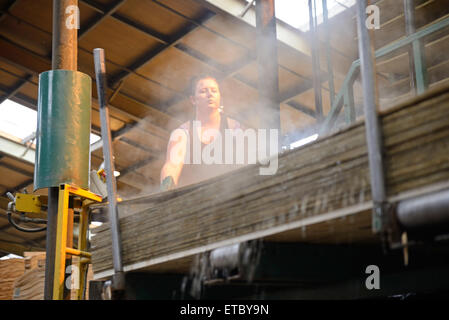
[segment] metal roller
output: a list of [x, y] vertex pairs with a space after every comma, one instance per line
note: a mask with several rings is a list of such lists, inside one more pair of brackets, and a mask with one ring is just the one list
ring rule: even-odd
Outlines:
[[449, 225], [449, 190], [444, 190], [442, 191], [406, 200], [400, 202], [397, 207], [397, 218], [401, 226], [406, 229], [414, 229], [423, 228], [431, 226], [440, 226]]
[[216, 249], [212, 251], [209, 256], [209, 262], [211, 270], [218, 274], [228, 276], [232, 275], [231, 272], [235, 272], [243, 278], [251, 281], [254, 275], [254, 271], [257, 266], [260, 257], [261, 249], [261, 241], [250, 241]]

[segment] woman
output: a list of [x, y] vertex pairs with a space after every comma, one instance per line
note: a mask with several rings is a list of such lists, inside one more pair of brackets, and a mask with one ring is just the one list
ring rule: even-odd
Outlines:
[[[218, 138], [224, 139], [226, 129], [236, 129], [241, 128], [240, 123], [223, 115], [221, 104], [221, 95], [218, 82], [214, 77], [206, 74], [194, 78], [191, 82], [191, 93], [190, 100], [195, 109], [195, 121], [188, 121], [172, 132], [168, 145], [166, 161], [161, 171], [161, 189], [166, 190], [198, 182], [229, 171], [238, 167], [237, 165], [214, 164], [201, 164], [201, 158], [204, 148]], [[222, 155], [224, 164], [224, 143], [222, 143], [223, 150]], [[200, 145], [201, 149], [194, 147]], [[200, 142], [195, 144], [196, 140]]]

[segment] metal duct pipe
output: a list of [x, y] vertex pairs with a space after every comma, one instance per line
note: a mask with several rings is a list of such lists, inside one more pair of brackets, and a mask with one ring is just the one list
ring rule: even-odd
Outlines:
[[401, 226], [406, 229], [412, 229], [423, 228], [431, 226], [435, 226], [439, 227], [445, 224], [449, 224], [449, 189], [438, 192], [417, 197], [412, 199], [401, 201], [397, 207], [397, 218]]

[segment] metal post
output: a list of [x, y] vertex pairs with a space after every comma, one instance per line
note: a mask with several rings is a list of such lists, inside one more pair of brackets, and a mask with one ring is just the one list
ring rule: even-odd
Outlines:
[[[421, 94], [427, 90], [428, 86], [428, 80], [426, 64], [425, 62], [424, 47], [421, 40], [414, 40], [409, 50], [410, 79], [411, 87], [416, 93]], [[404, 0], [404, 8], [406, 31], [406, 35], [408, 36], [416, 32], [415, 17], [415, 0]]]
[[67, 7], [72, 6], [78, 6], [78, 0], [53, 0], [53, 31], [52, 54], [52, 70], [59, 69], [77, 71], [77, 28], [67, 28], [67, 22], [68, 15], [66, 12]]
[[[414, 0], [404, 0], [404, 10], [405, 18], [406, 34], [407, 36], [414, 33], [416, 31], [415, 28], [414, 2]], [[408, 51], [409, 62], [410, 84], [411, 89], [416, 93], [416, 89], [415, 76], [416, 78], [414, 63], [413, 47], [414, 46], [410, 45]], [[412, 10], [409, 9], [412, 8]]]
[[377, 112], [377, 99], [375, 91], [375, 76], [373, 60], [373, 51], [371, 45], [369, 32], [365, 25], [367, 0], [357, 0], [357, 23], [359, 52], [361, 64], [361, 71], [363, 90], [363, 97], [365, 117], [366, 136], [367, 142], [372, 195], [373, 205], [373, 231], [377, 233], [383, 230], [384, 224], [386, 220], [386, 210], [387, 206], [382, 151], [382, 140], [380, 124]]
[[[78, 6], [78, 0], [53, 0], [53, 16], [52, 55], [52, 69], [77, 70], [77, 29], [70, 29], [66, 27], [66, 8], [71, 5]], [[48, 210], [47, 214], [48, 220], [47, 224], [46, 247], [46, 266], [45, 275], [44, 298], [50, 301], [53, 297], [54, 268], [56, 244], [56, 234], [58, 207], [59, 187], [48, 187]]]
[[280, 111], [279, 98], [278, 75], [278, 60], [277, 47], [276, 24], [274, 0], [256, 0], [256, 17], [257, 39], [258, 73], [259, 109], [260, 122], [259, 127], [263, 128], [280, 129]]
[[46, 300], [51, 300], [53, 297], [54, 271], [55, 256], [56, 246], [56, 237], [57, 221], [58, 207], [59, 187], [49, 187], [48, 190], [48, 198], [47, 221], [46, 246], [46, 262], [45, 275], [44, 298]]
[[344, 99], [345, 117], [346, 123], [349, 124], [353, 123], [356, 119], [356, 115], [354, 101], [353, 83], [350, 84], [349, 83], [344, 93]]
[[332, 106], [334, 102], [335, 94], [334, 77], [333, 72], [332, 57], [331, 53], [330, 32], [330, 27], [328, 19], [328, 15], [327, 0], [322, 0], [323, 14], [323, 25], [325, 30], [326, 52], [327, 63], [328, 73], [328, 80], [330, 99], [330, 105]]
[[112, 239], [113, 260], [114, 270], [115, 271], [112, 284], [112, 288], [116, 293], [120, 295], [124, 289], [124, 277], [121, 250], [121, 242], [118, 211], [117, 208], [117, 201], [116, 180], [114, 174], [114, 168], [112, 144], [109, 119], [109, 114], [106, 97], [106, 75], [105, 54], [102, 48], [97, 48], [93, 50], [94, 56], [98, 100], [100, 108], [101, 132], [103, 143], [103, 151], [105, 167], [107, 178], [108, 205], [109, 213], [109, 217]]
[[316, 5], [315, 1], [310, 0], [308, 1], [309, 9], [309, 18], [310, 38], [312, 50], [312, 59], [313, 79], [313, 83], [315, 99], [315, 107], [317, 114], [317, 120], [321, 123], [323, 116], [322, 102], [321, 85], [320, 75], [321, 71], [320, 69], [319, 54], [319, 42], [317, 28], [316, 11], [314, 15], [314, 6], [316, 10]]

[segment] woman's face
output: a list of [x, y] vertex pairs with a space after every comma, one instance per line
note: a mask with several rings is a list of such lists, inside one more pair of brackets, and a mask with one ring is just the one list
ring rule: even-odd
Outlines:
[[194, 97], [191, 97], [192, 103], [201, 109], [208, 108], [219, 108], [221, 101], [221, 97], [218, 85], [214, 79], [210, 78], [201, 79], [197, 84]]

